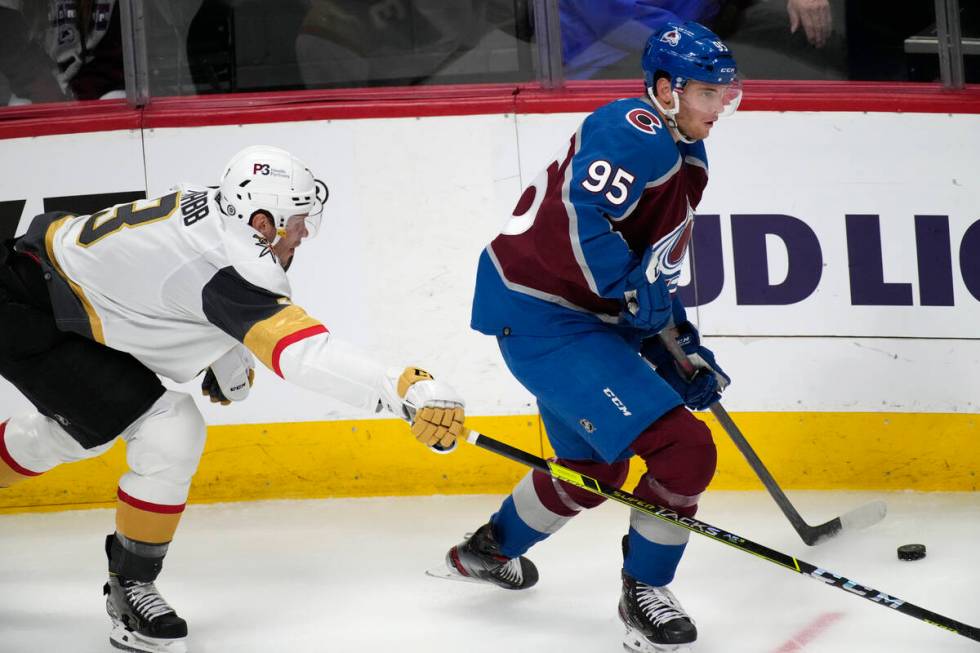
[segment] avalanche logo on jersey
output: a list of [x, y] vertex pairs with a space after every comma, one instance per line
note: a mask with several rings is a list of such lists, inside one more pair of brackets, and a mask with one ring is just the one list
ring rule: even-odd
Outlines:
[[655, 134], [657, 128], [662, 128], [662, 123], [656, 115], [649, 111], [641, 108], [630, 110], [626, 116], [628, 122], [637, 129], [645, 133], [651, 134]]
[[648, 280], [653, 281], [659, 273], [664, 275], [666, 285], [671, 292], [675, 292], [679, 279], [682, 265], [685, 259], [687, 248], [693, 229], [693, 212], [689, 204], [686, 219], [682, 222], [672, 231], [651, 246], [653, 251], [650, 264], [646, 272]]
[[675, 47], [677, 46], [680, 40], [680, 33], [675, 29], [667, 32], [661, 37], [660, 41], [668, 43], [670, 46]]

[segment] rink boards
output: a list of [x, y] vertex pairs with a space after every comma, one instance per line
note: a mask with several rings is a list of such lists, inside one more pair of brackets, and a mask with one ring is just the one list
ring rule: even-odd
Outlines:
[[[285, 498], [451, 494], [507, 493], [527, 469], [465, 444], [449, 456], [432, 455], [413, 440], [403, 424], [394, 420], [259, 424], [210, 427], [208, 443], [188, 501], [195, 503]], [[810, 413], [741, 413], [733, 415], [782, 486], [789, 489], [972, 491], [977, 490], [976, 417], [967, 415], [890, 413]], [[125, 449], [121, 443], [100, 458], [64, 466], [0, 493], [0, 513], [107, 506], [115, 502], [117, 479], [125, 470]], [[762, 486], [709, 413], [703, 418], [711, 425], [719, 451], [719, 468], [709, 490], [758, 490]], [[542, 456], [552, 453], [543, 442], [537, 416], [473, 417], [474, 427]], [[635, 463], [626, 487], [631, 488], [642, 471]]]
[[[782, 485], [791, 488], [974, 490], [980, 461], [976, 407], [980, 362], [976, 325], [980, 323], [980, 116], [972, 114], [790, 113], [753, 111], [719, 123], [708, 143], [710, 181], [696, 221], [697, 285], [685, 274], [685, 299], [733, 382], [724, 402]], [[506, 220], [522, 188], [553, 158], [585, 113], [500, 114], [340, 119], [113, 131], [0, 140], [0, 225], [11, 225], [11, 211], [19, 209], [18, 234], [50, 199], [98, 193], [144, 192], [154, 197], [180, 181], [215, 182], [226, 159], [245, 144], [266, 143], [285, 147], [307, 161], [332, 190], [320, 237], [304, 245], [291, 272], [295, 300], [340, 336], [391, 364], [420, 363], [458, 388], [477, 427], [539, 453], [546, 453], [532, 397], [509, 376], [491, 339], [468, 329], [476, 256]], [[217, 501], [255, 498], [504, 492], [523, 471], [484, 452], [462, 450], [450, 456], [434, 456], [413, 441], [402, 424], [367, 415], [294, 387], [261, 370], [251, 398], [226, 409], [199, 402], [212, 429], [190, 500]], [[0, 494], [0, 510], [110, 503], [123, 462], [121, 450], [100, 459], [68, 466]], [[758, 483], [720, 429], [714, 429], [721, 456], [714, 488], [757, 489]], [[6, 383], [0, 390], [3, 414], [27, 410], [29, 405]]]

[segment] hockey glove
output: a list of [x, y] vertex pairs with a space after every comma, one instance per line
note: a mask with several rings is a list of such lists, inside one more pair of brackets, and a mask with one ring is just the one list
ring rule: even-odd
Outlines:
[[698, 331], [688, 320], [677, 325], [677, 341], [697, 371], [691, 379], [686, 379], [673, 357], [663, 344], [659, 337], [649, 338], [644, 341], [641, 352], [644, 357], [656, 366], [658, 372], [681, 397], [687, 407], [693, 410], [705, 410], [712, 404], [719, 400], [721, 392], [730, 384], [731, 379], [718, 365], [711, 350], [701, 345]]
[[663, 275], [659, 273], [651, 282], [647, 270], [653, 266], [653, 273], [657, 273], [653, 259], [652, 250], [648, 250], [642, 261], [626, 278], [625, 308], [620, 317], [620, 321], [635, 328], [658, 332], [668, 324], [672, 316], [672, 299]]
[[234, 401], [243, 401], [248, 395], [250, 389], [254, 382], [254, 374], [255, 360], [251, 353], [242, 346], [238, 345], [229, 351], [210, 366], [206, 372], [202, 384], [202, 395], [209, 397], [211, 403], [219, 403], [225, 407]]
[[397, 380], [397, 393], [403, 400], [403, 406], [411, 423], [412, 432], [419, 441], [437, 451], [449, 451], [455, 447], [456, 440], [462, 432], [465, 417], [464, 402], [451, 387], [444, 383], [437, 381], [426, 371], [408, 366]]

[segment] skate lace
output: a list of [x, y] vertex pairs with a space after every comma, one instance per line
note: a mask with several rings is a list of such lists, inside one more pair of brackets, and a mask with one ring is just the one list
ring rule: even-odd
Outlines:
[[654, 625], [659, 626], [670, 621], [680, 618], [688, 618], [680, 604], [668, 589], [655, 587], [641, 583], [637, 583], [636, 595], [638, 604], [643, 612]]
[[165, 614], [174, 612], [156, 589], [154, 583], [134, 583], [124, 587], [127, 599], [135, 611], [148, 620], [152, 620]]
[[519, 558], [513, 558], [506, 563], [500, 566], [494, 573], [499, 577], [511, 583], [520, 585], [523, 581], [523, 577], [521, 564]]

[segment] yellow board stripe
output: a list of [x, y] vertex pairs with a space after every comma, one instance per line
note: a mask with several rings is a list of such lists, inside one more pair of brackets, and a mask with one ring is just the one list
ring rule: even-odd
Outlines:
[[54, 267], [56, 271], [69, 285], [74, 293], [81, 303], [90, 323], [93, 339], [100, 343], [105, 344], [104, 332], [101, 320], [80, 286], [68, 277], [61, 268], [54, 253], [53, 240], [57, 231], [69, 220], [75, 216], [69, 215], [50, 224], [45, 234], [45, 246], [48, 259]]
[[[407, 425], [399, 420], [366, 420], [256, 424], [210, 427], [205, 452], [191, 488], [189, 503], [267, 499], [491, 493], [505, 496], [527, 471], [526, 467], [464, 443], [450, 456], [435, 456], [413, 439]], [[733, 417], [778, 482], [785, 490], [977, 491], [980, 487], [977, 471], [980, 467], [980, 417], [964, 414], [849, 413], [733, 413]], [[45, 474], [0, 491], [0, 513], [115, 505], [118, 478], [126, 471], [124, 446], [120, 444], [98, 459], [60, 466]], [[469, 426], [541, 457], [551, 456], [538, 415], [467, 418]], [[708, 490], [764, 490], [733, 444], [708, 414], [699, 414], [711, 427], [719, 452], [718, 470]], [[624, 489], [632, 493], [645, 467], [635, 461]]]

